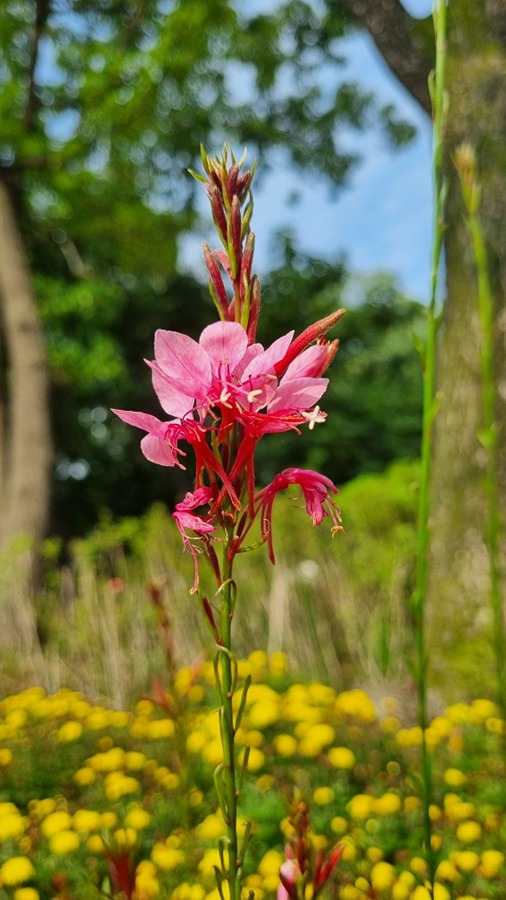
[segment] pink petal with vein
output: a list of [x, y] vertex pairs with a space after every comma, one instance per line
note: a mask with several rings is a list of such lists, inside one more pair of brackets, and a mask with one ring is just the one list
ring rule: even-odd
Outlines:
[[153, 434], [147, 434], [141, 441], [140, 446], [144, 455], [149, 461], [157, 464], [171, 467], [176, 465], [177, 461], [176, 455], [170, 445]]
[[187, 335], [176, 332], [158, 329], [155, 333], [155, 358], [162, 371], [170, 380], [176, 388], [197, 400], [204, 400], [212, 383], [211, 363], [205, 350], [195, 341]]
[[294, 335], [294, 330], [279, 338], [265, 350], [254, 358], [246, 368], [243, 374], [243, 380], [249, 376], [269, 374], [273, 372], [275, 364], [284, 357]]
[[156, 435], [163, 439], [165, 436], [167, 424], [156, 417], [150, 414], [142, 412], [113, 409], [111, 411], [126, 423]]
[[157, 363], [145, 360], [152, 370], [152, 381], [155, 392], [164, 411], [168, 414], [176, 418], [181, 419], [193, 408], [194, 402], [194, 397], [174, 386]]
[[287, 379], [292, 379], [296, 377], [314, 377], [321, 369], [322, 364], [325, 362], [328, 356], [328, 349], [326, 345], [313, 345], [302, 352], [289, 364], [283, 376], [282, 383]]
[[299, 378], [291, 379], [286, 382], [282, 381], [279, 385], [268, 407], [268, 413], [281, 410], [290, 410], [305, 411], [311, 409], [323, 395], [329, 382], [327, 378], [304, 378]]
[[214, 374], [220, 374], [220, 370], [223, 365], [228, 366], [230, 372], [234, 370], [243, 357], [248, 345], [248, 338], [246, 332], [239, 322], [215, 322], [205, 328], [201, 334], [199, 342], [209, 356]]

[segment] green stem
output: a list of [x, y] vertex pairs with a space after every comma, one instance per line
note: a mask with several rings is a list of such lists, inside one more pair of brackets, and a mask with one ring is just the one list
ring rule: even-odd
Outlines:
[[236, 673], [234, 669], [234, 658], [232, 652], [232, 625], [235, 600], [235, 587], [232, 577], [232, 566], [228, 557], [228, 552], [233, 536], [233, 530], [227, 530], [227, 539], [224, 543], [223, 580], [221, 591], [221, 626], [220, 630], [222, 645], [219, 651], [218, 665], [220, 673], [221, 693], [220, 726], [224, 760], [223, 776], [224, 790], [223, 805], [222, 809], [227, 827], [227, 847], [228, 851], [227, 874], [229, 884], [230, 900], [239, 900], [241, 887], [237, 820], [238, 796], [235, 741], [235, 730], [233, 708], [233, 696], [236, 683]]
[[437, 313], [437, 297], [444, 230], [444, 214], [445, 184], [443, 176], [443, 141], [445, 114], [444, 74], [445, 66], [446, 8], [445, 0], [435, 0], [434, 17], [436, 44], [436, 60], [434, 76], [431, 86], [433, 110], [433, 150], [434, 214], [430, 298], [427, 317], [427, 339], [424, 362], [423, 379], [423, 409], [420, 486], [418, 515], [416, 583], [412, 606], [415, 632], [416, 673], [418, 708], [418, 721], [421, 731], [421, 763], [424, 836], [424, 847], [430, 869], [430, 890], [433, 895], [436, 863], [432, 845], [432, 828], [429, 811], [432, 793], [432, 760], [426, 737], [427, 721], [427, 681], [428, 659], [425, 630], [429, 543], [430, 539], [429, 519], [433, 445], [433, 427], [437, 409], [436, 396], [436, 365], [437, 335], [439, 317]]

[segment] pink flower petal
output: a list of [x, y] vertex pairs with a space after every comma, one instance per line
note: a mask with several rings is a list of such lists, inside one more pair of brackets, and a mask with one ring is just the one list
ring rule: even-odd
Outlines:
[[275, 341], [266, 350], [254, 357], [245, 370], [242, 376], [243, 380], [248, 377], [258, 375], [265, 375], [273, 373], [275, 364], [284, 357], [291, 342], [294, 334], [293, 330]]
[[212, 383], [211, 364], [209, 358], [203, 347], [187, 335], [176, 332], [158, 329], [155, 334], [155, 358], [162, 372], [171, 382], [174, 387], [188, 396], [194, 397], [198, 401], [204, 400]]
[[287, 410], [306, 411], [315, 405], [324, 393], [328, 385], [328, 379], [324, 378], [302, 378], [289, 379], [286, 383], [283, 379], [280, 383], [268, 407], [268, 412], [271, 413], [282, 410]]
[[146, 360], [152, 371], [152, 381], [155, 392], [164, 411], [175, 418], [182, 419], [194, 406], [195, 398], [179, 388], [175, 387], [161, 369], [157, 363]]
[[142, 412], [113, 409], [111, 411], [126, 423], [156, 435], [163, 439], [168, 425], [153, 415]]
[[172, 467], [176, 465], [177, 461], [177, 457], [174, 451], [169, 444], [152, 434], [147, 434], [141, 441], [140, 446], [145, 457], [151, 462], [161, 465]]
[[248, 346], [248, 338], [246, 332], [239, 322], [215, 322], [205, 328], [200, 336], [199, 343], [209, 355], [214, 375], [221, 375], [224, 368], [232, 373], [242, 359]]
[[315, 377], [320, 373], [322, 365], [326, 362], [328, 355], [328, 349], [326, 345], [313, 345], [302, 352], [289, 364], [283, 377], [282, 381], [289, 380], [298, 377]]

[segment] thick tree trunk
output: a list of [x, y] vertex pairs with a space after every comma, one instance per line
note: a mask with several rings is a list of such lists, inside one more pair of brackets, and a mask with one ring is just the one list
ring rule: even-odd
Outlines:
[[50, 490], [50, 470], [52, 455], [49, 403], [49, 383], [44, 341], [26, 257], [9, 193], [5, 185], [0, 181], [0, 331], [4, 355], [3, 368], [0, 429], [0, 546], [5, 547], [14, 536], [23, 535], [30, 537], [34, 548], [43, 536], [48, 518]]
[[[459, 183], [453, 163], [456, 148], [464, 142], [475, 147], [482, 189], [481, 216], [486, 238], [491, 281], [496, 310], [496, 346], [497, 422], [499, 429], [499, 480], [502, 511], [506, 509], [506, 249], [505, 234], [506, 210], [506, 53], [496, 21], [497, 9], [491, 3], [450, 3], [449, 17], [447, 85], [449, 100], [445, 153], [449, 190], [445, 247], [447, 271], [447, 299], [440, 338], [438, 381], [440, 404], [435, 431], [435, 450], [433, 463], [432, 544], [430, 595], [439, 641], [443, 636], [450, 646], [481, 633], [490, 616], [488, 600], [490, 569], [485, 540], [487, 513], [484, 488], [485, 452], [476, 435], [482, 426], [480, 367], [480, 336], [475, 266], [467, 233]], [[501, 553], [505, 553], [503, 520], [500, 537]], [[489, 654], [482, 664], [492, 662]]]
[[[473, 639], [486, 637], [491, 618], [489, 601], [490, 567], [486, 544], [487, 506], [484, 485], [486, 456], [477, 434], [482, 426], [482, 400], [480, 370], [480, 342], [476, 272], [465, 221], [461, 191], [453, 160], [456, 148], [463, 143], [471, 144], [476, 152], [482, 188], [481, 218], [485, 233], [496, 312], [496, 343], [497, 423], [499, 430], [499, 473], [501, 510], [506, 514], [506, 158], [506, 0], [456, 0], [448, 4], [448, 56], [447, 73], [448, 117], [445, 139], [445, 161], [449, 192], [447, 205], [445, 247], [447, 292], [439, 343], [437, 385], [439, 401], [432, 468], [431, 535], [428, 606], [435, 641], [448, 647], [448, 671], [438, 673], [447, 680], [451, 677], [452, 649], [461, 654]], [[409, 16], [399, 0], [339, 0], [344, 8], [370, 33], [391, 70], [424, 108], [428, 107], [424, 90], [434, 54], [426, 42], [431, 19], [418, 21]], [[500, 537], [502, 591], [505, 595], [505, 524], [503, 520]], [[493, 670], [492, 652], [481, 642], [480, 669]]]

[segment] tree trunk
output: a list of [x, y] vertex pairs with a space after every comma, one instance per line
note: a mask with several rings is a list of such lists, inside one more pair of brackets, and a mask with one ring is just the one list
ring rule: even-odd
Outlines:
[[[506, 219], [506, 55], [497, 18], [498, 4], [473, 1], [449, 4], [447, 87], [449, 99], [445, 152], [448, 188], [446, 248], [447, 294], [438, 358], [438, 385], [440, 405], [435, 428], [432, 495], [432, 553], [429, 595], [439, 642], [443, 638], [449, 647], [478, 635], [491, 617], [488, 601], [490, 569], [485, 540], [487, 513], [484, 486], [486, 454], [476, 435], [483, 424], [480, 371], [480, 336], [475, 264], [470, 249], [459, 182], [453, 163], [456, 148], [464, 142], [475, 147], [482, 190], [481, 220], [485, 233], [492, 289], [495, 302], [496, 346], [497, 422], [499, 430], [499, 474], [501, 509], [506, 509], [506, 350], [506, 245], [503, 232]], [[503, 520], [500, 538], [500, 552], [505, 553]], [[504, 565], [502, 561], [502, 588], [504, 592]], [[492, 662], [489, 653], [483, 663]]]
[[[486, 240], [496, 315], [496, 343], [497, 423], [499, 430], [499, 473], [501, 511], [506, 511], [506, 243], [505, 238], [506, 200], [506, 0], [456, 0], [448, 4], [448, 54], [446, 80], [448, 116], [444, 147], [448, 193], [445, 242], [446, 300], [439, 340], [437, 384], [439, 404], [435, 426], [432, 470], [431, 537], [428, 600], [430, 623], [437, 646], [446, 645], [448, 671], [437, 673], [448, 682], [453, 663], [451, 649], [461, 654], [470, 641], [487, 634], [491, 621], [489, 600], [490, 568], [486, 544], [487, 508], [484, 485], [486, 454], [476, 435], [482, 426], [482, 392], [480, 372], [480, 339], [475, 265], [470, 248], [459, 181], [453, 162], [456, 147], [468, 142], [476, 151], [482, 189], [481, 218]], [[424, 87], [432, 65], [434, 40], [427, 44], [432, 22], [411, 18], [399, 0], [339, 0], [344, 8], [370, 33], [387, 64], [421, 106], [428, 109]], [[493, 671], [492, 651], [480, 644], [480, 678], [485, 667]], [[505, 524], [503, 520], [500, 535], [502, 590], [505, 595]]]
[[44, 340], [26, 258], [10, 195], [6, 186], [0, 179], [0, 332], [3, 354], [3, 377], [0, 383], [0, 407], [2, 414], [0, 421], [0, 546], [5, 547], [14, 537], [21, 535], [29, 537], [33, 551], [44, 534], [48, 518], [50, 491], [50, 472], [52, 453], [49, 402], [49, 382]]

